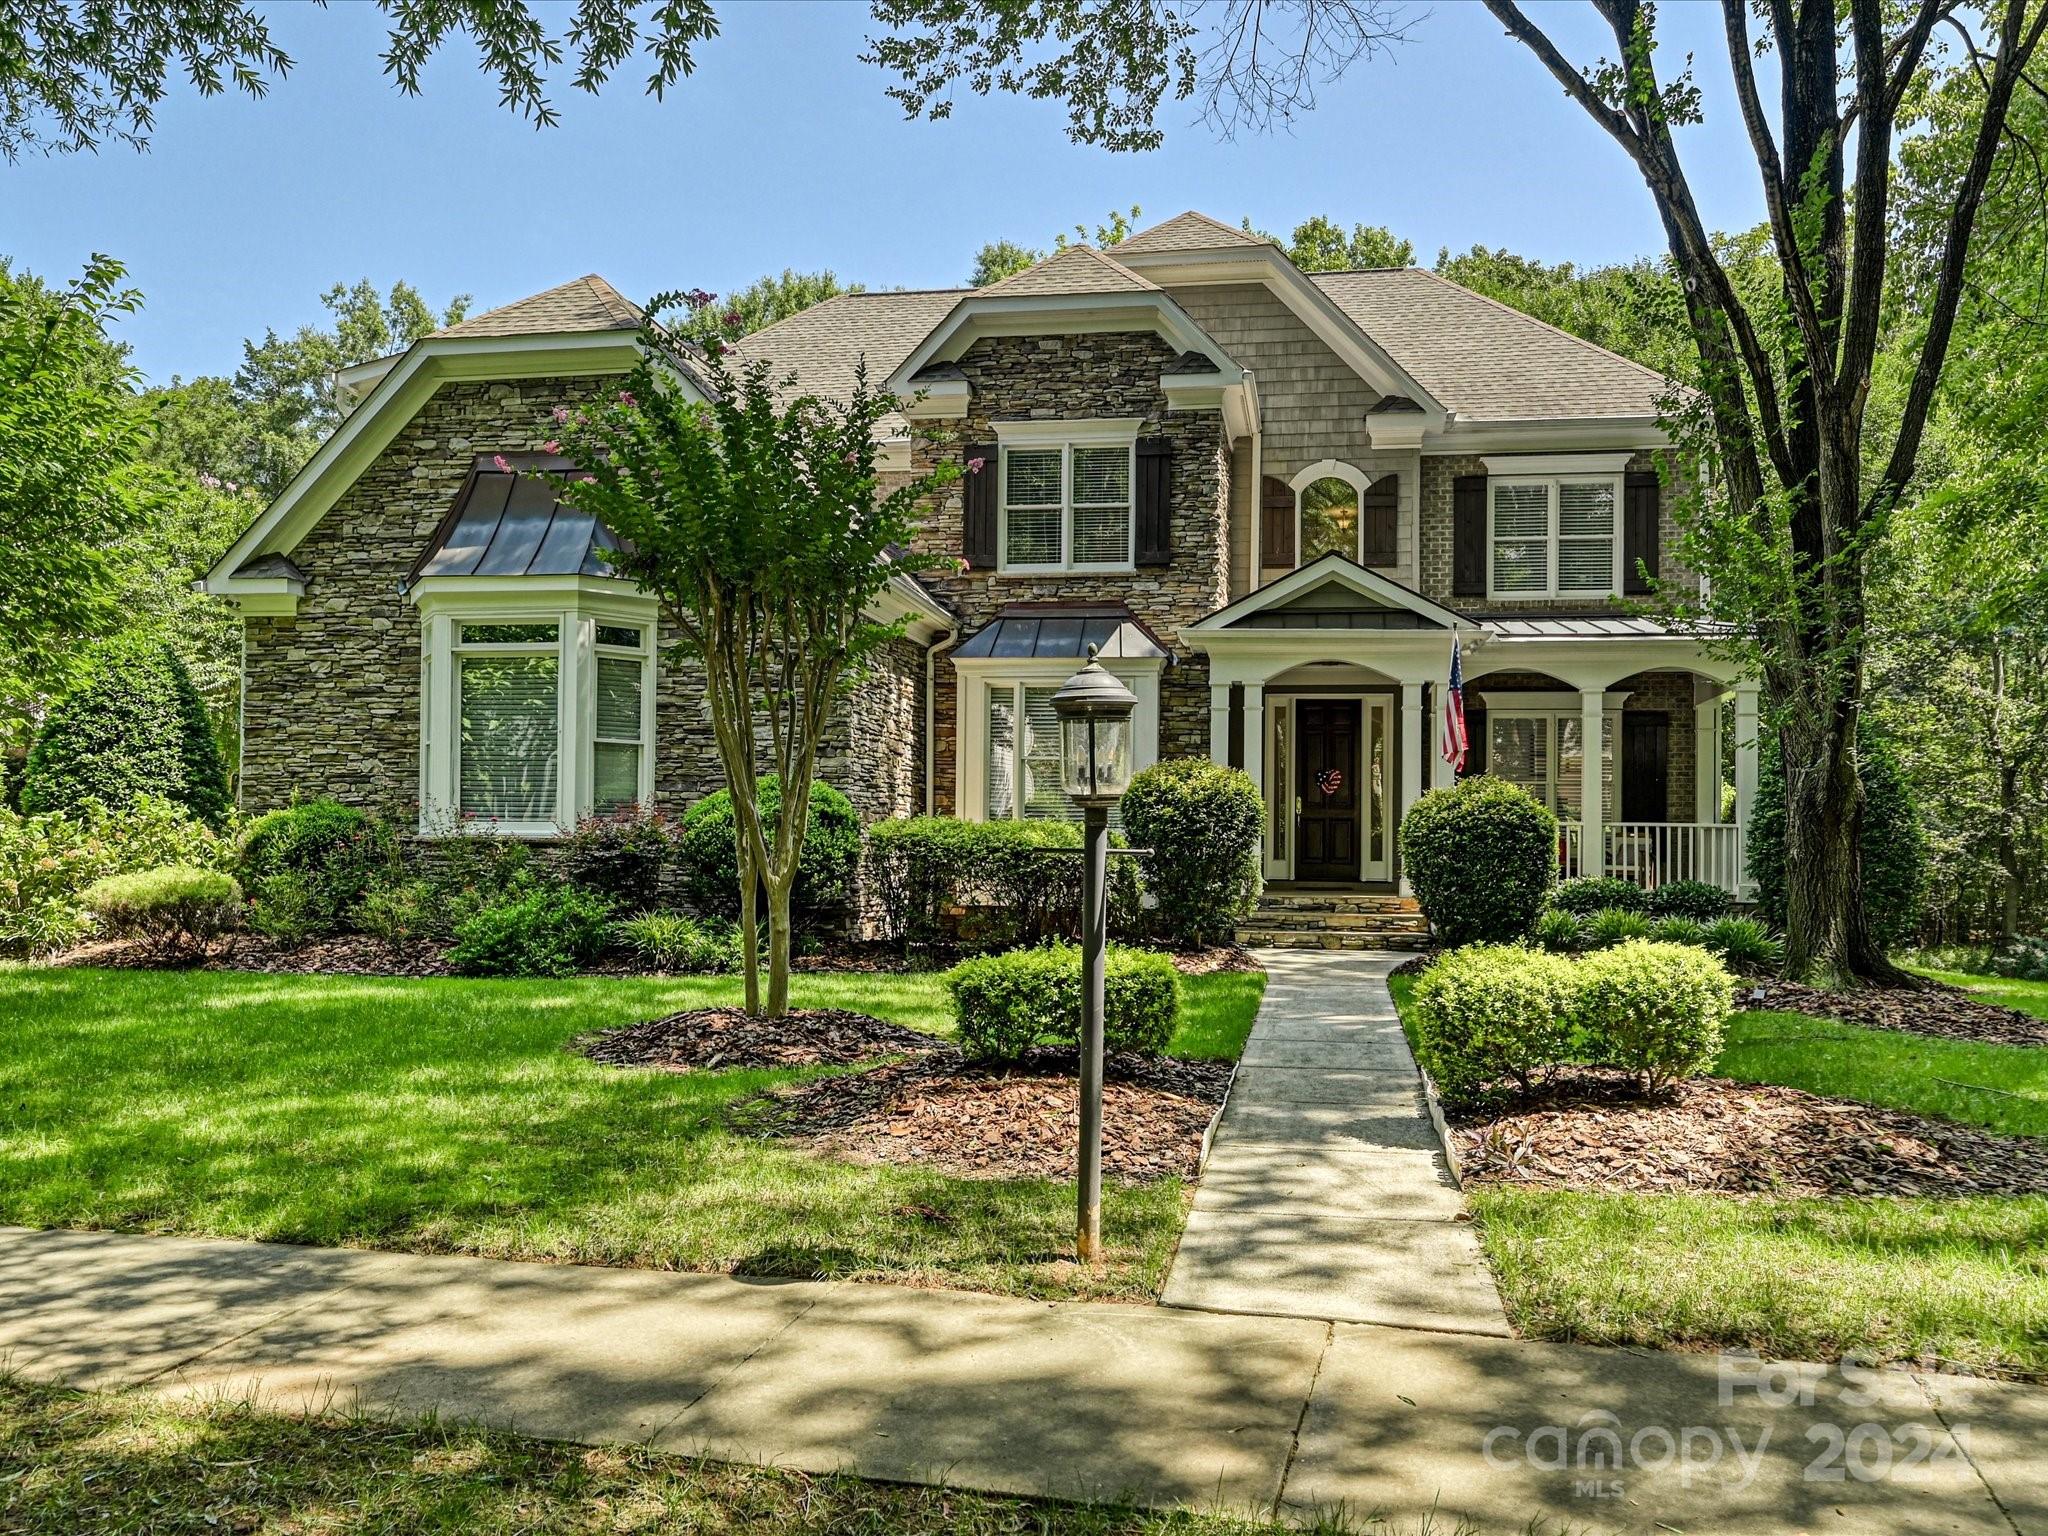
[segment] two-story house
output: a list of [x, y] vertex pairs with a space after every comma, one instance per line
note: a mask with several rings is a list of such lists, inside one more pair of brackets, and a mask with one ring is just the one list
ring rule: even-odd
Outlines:
[[[1419, 269], [1303, 274], [1273, 244], [1189, 212], [1103, 251], [1077, 245], [986, 289], [845, 294], [752, 335], [739, 347], [821, 395], [846, 391], [860, 362], [910, 404], [887, 428], [884, 465], [907, 477], [947, 454], [972, 467], [929, 510], [919, 541], [958, 566], [893, 584], [883, 609], [904, 634], [847, 703], [825, 771], [869, 818], [929, 810], [971, 817], [1063, 816], [1050, 695], [1093, 648], [1137, 692], [1140, 760], [1201, 754], [1245, 768], [1265, 795], [1268, 881], [1389, 892], [1401, 884], [1397, 832], [1406, 807], [1453, 772], [1441, 748], [1453, 644], [1461, 657], [1472, 746], [1466, 767], [1514, 779], [1561, 814], [1567, 869], [1743, 885], [1741, 838], [1755, 784], [1756, 689], [1707, 643], [1643, 611], [1653, 583], [1679, 584], [1658, 375]], [[610, 532], [556, 501], [537, 469], [560, 408], [605, 394], [633, 362], [637, 311], [591, 276], [454, 326], [343, 378], [358, 403], [334, 435], [206, 579], [246, 615], [242, 799], [252, 809], [320, 792], [370, 806], [417, 802], [423, 834], [470, 825], [547, 838], [591, 811], [633, 803], [677, 811], [719, 782], [702, 699], [688, 666], [664, 656], [656, 606], [602, 561]], [[1724, 742], [1734, 784], [1733, 817], [1723, 816]]]

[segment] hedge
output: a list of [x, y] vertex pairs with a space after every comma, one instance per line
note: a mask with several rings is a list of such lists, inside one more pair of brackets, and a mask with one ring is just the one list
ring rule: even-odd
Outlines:
[[[952, 937], [973, 948], [1004, 949], [1078, 935], [1082, 830], [1076, 822], [1046, 820], [963, 821], [952, 817], [915, 817], [879, 822], [868, 828], [869, 868], [876, 892], [878, 921], [884, 935], [911, 948], [938, 946]], [[1112, 934], [1131, 935], [1140, 927], [1140, 882], [1135, 859], [1109, 859], [1109, 920]], [[1112, 833], [1112, 847], [1124, 845], [1124, 838]]]
[[1526, 1092], [1548, 1069], [1570, 1058], [1574, 1032], [1575, 963], [1563, 956], [1516, 946], [1474, 945], [1448, 953], [1419, 978], [1412, 997], [1417, 1016], [1419, 1055], [1447, 1099], [1469, 1101], [1482, 1097], [1491, 1085], [1506, 1077]]
[[1247, 773], [1202, 759], [1188, 758], [1159, 763], [1136, 774], [1120, 803], [1124, 828], [1135, 846], [1151, 850], [1140, 879], [1156, 903], [1150, 915], [1150, 927], [1170, 944], [1190, 948], [1232, 940], [1235, 928], [1255, 906], [1262, 884], [1261, 841], [1265, 808], [1257, 788]]
[[[807, 826], [792, 897], [792, 920], [800, 926], [846, 904], [851, 894], [860, 852], [860, 821], [851, 803], [841, 791], [815, 780], [810, 789]], [[675, 855], [685, 893], [696, 907], [708, 914], [736, 920], [740, 913], [737, 832], [730, 791], [722, 788], [698, 800], [684, 816], [675, 837]], [[781, 784], [776, 774], [760, 777], [758, 804], [763, 821], [771, 823], [780, 812]]]
[[1529, 934], [1556, 879], [1558, 824], [1552, 813], [1517, 786], [1489, 775], [1478, 775], [1422, 795], [1401, 821], [1400, 839], [1404, 869], [1422, 909], [1447, 945], [1520, 940]]
[[259, 816], [245, 831], [240, 849], [240, 871], [253, 903], [252, 921], [257, 928], [282, 939], [342, 932], [356, 921], [358, 908], [372, 888], [395, 875], [399, 866], [395, 837], [381, 818], [324, 797]]
[[191, 865], [169, 865], [153, 869], [110, 875], [95, 882], [82, 893], [81, 902], [109, 936], [138, 939], [162, 956], [173, 957], [194, 955], [240, 924], [243, 897], [236, 880], [224, 873]]
[[1593, 1059], [1638, 1075], [1649, 1093], [1656, 1093], [1675, 1078], [1699, 1073], [1714, 1061], [1732, 1005], [1732, 978], [1719, 962], [1698, 947], [1634, 939], [1577, 961], [1577, 1017]]
[[592, 893], [570, 885], [540, 886], [518, 899], [482, 909], [459, 926], [447, 959], [457, 973], [474, 976], [565, 976], [589, 965], [601, 956], [611, 936], [611, 913], [608, 904]]
[[[1079, 1046], [1081, 1001], [1081, 950], [1073, 944], [1057, 944], [979, 957], [960, 963], [945, 978], [954, 1003], [959, 1044], [971, 1057], [1013, 1061], [1037, 1045]], [[1179, 973], [1167, 955], [1110, 945], [1105, 960], [1104, 1049], [1154, 1055], [1163, 1051], [1178, 1025], [1181, 1003]]]

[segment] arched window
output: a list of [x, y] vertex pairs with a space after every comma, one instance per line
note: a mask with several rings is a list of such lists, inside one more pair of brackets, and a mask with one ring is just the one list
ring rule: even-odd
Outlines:
[[1300, 563], [1305, 564], [1334, 551], [1354, 560], [1358, 559], [1360, 499], [1358, 487], [1343, 477], [1324, 476], [1301, 488], [1299, 501]]

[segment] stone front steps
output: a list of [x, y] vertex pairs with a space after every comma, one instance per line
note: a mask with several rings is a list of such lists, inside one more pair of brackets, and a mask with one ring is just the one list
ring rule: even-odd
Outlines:
[[1283, 890], [1266, 892], [1251, 917], [1235, 931], [1239, 946], [1311, 950], [1420, 950], [1429, 946], [1429, 926], [1412, 897], [1373, 893]]

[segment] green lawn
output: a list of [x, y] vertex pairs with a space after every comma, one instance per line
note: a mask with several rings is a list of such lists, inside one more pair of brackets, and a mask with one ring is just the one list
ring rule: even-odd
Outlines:
[[[1278, 1529], [1224, 1518], [1069, 1505], [720, 1464], [625, 1447], [586, 1448], [427, 1422], [406, 1424], [361, 1417], [288, 1418], [225, 1403], [169, 1403], [124, 1393], [81, 1394], [14, 1381], [0, 1388], [0, 1530], [25, 1536], [77, 1536], [81, 1533], [406, 1533], [410, 1536], [621, 1536], [631, 1533], [682, 1532], [748, 1536], [1244, 1536]], [[1378, 1522], [1330, 1522], [1319, 1528], [1392, 1534]]]
[[[1044, 1180], [962, 1180], [915, 1168], [855, 1166], [728, 1134], [721, 1118], [728, 1103], [792, 1073], [684, 1075], [604, 1069], [560, 1048], [581, 1032], [737, 998], [733, 979], [496, 981], [0, 968], [0, 1222], [140, 1230], [755, 1274], [856, 1276], [1048, 1296], [1151, 1297], [1162, 1283], [1183, 1218], [1185, 1191], [1177, 1181], [1111, 1189], [1104, 1216], [1110, 1263], [1094, 1274], [1071, 1265], [1072, 1187]], [[794, 1004], [854, 1008], [937, 1032], [947, 1025], [945, 993], [936, 975], [799, 976]], [[1188, 977], [1187, 1050], [1221, 1052], [1247, 1030], [1263, 977]]]
[[1908, 966], [1917, 973], [1963, 989], [1982, 1002], [2015, 1009], [2048, 1020], [2048, 982], [2018, 980], [1972, 973]]
[[[1835, 1358], [1854, 1350], [1887, 1358], [1933, 1357], [2007, 1371], [2048, 1375], [2048, 1199], [1893, 1200], [1619, 1194], [1482, 1186], [1468, 1192], [1486, 1251], [1515, 1325], [1535, 1338], [1674, 1347], [1752, 1347], [1782, 1357]], [[1713, 1071], [1721, 1075], [1965, 1121], [2013, 1134], [2048, 1134], [2048, 1049], [1984, 1045], [1870, 1029], [1792, 1014], [1736, 1013]], [[1394, 991], [1412, 1037], [1412, 980], [1396, 977]], [[1998, 982], [1997, 987], [2033, 988], [2037, 1006], [2048, 1006], [2048, 985]]]

